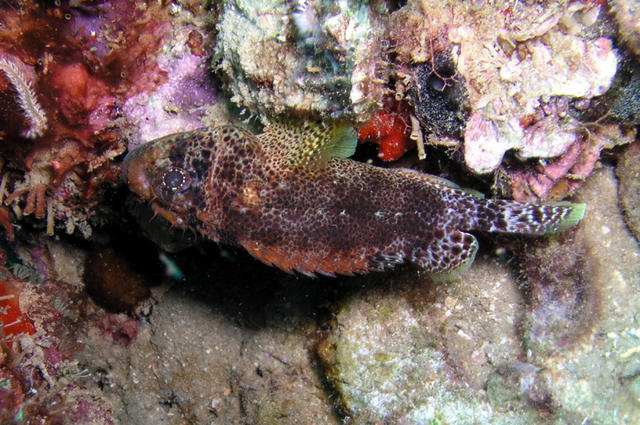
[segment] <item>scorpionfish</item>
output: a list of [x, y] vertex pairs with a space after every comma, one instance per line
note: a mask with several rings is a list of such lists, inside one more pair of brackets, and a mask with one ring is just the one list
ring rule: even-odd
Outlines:
[[307, 275], [353, 274], [385, 269], [405, 261], [413, 262], [436, 276], [455, 276], [471, 264], [478, 248], [478, 241], [469, 231], [545, 234], [562, 231], [578, 223], [583, 217], [585, 205], [565, 202], [540, 205], [497, 199], [486, 199], [477, 192], [463, 189], [444, 179], [409, 169], [382, 168], [347, 159], [355, 151], [356, 133], [344, 125], [308, 123], [301, 126], [275, 122], [267, 126], [260, 136], [232, 125], [205, 128], [171, 135], [144, 144], [128, 153], [123, 164], [123, 177], [134, 192], [150, 202], [155, 211], [176, 226], [194, 229], [216, 242], [241, 246], [258, 259], [287, 271], [297, 271]]

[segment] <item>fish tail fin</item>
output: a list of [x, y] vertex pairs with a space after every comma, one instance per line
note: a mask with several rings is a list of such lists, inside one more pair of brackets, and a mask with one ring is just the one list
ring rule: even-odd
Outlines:
[[578, 224], [584, 216], [586, 204], [582, 203], [557, 202], [540, 205], [504, 200], [487, 200], [483, 202], [477, 201], [478, 208], [473, 219], [472, 228], [476, 230], [495, 232], [517, 233], [539, 235], [562, 232]]

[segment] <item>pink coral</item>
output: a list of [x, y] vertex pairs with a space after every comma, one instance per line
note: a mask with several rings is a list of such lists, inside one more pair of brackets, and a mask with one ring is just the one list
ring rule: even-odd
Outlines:
[[584, 135], [571, 145], [564, 154], [552, 160], [540, 163], [532, 167], [522, 166], [507, 172], [510, 182], [511, 195], [518, 201], [536, 202], [551, 200], [560, 200], [574, 193], [591, 173], [600, 157], [601, 149], [610, 148], [618, 144], [631, 143], [636, 132], [622, 133], [616, 125], [598, 126], [592, 131], [585, 129]]

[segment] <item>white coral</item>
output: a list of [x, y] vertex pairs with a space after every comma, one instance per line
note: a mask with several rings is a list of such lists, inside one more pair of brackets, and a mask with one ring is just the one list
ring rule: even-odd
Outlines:
[[30, 128], [24, 133], [25, 137], [33, 139], [41, 136], [47, 128], [47, 120], [45, 112], [39, 103], [30, 81], [25, 77], [16, 64], [15, 60], [9, 60], [5, 58], [0, 58], [0, 71], [3, 71], [11, 83], [15, 88], [18, 94], [18, 104], [25, 114], [30, 123]]

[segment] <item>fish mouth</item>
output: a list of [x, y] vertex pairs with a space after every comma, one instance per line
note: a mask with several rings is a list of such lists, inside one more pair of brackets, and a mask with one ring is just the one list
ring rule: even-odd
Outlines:
[[135, 148], [126, 155], [122, 165], [121, 177], [128, 185], [131, 190], [143, 198], [149, 200], [154, 197], [152, 187], [151, 176], [153, 176], [153, 172], [158, 166], [159, 161], [166, 157], [170, 144], [168, 140], [159, 139], [159, 140], [149, 142]]
[[147, 173], [147, 169], [149, 153], [149, 143], [138, 147], [131, 151], [126, 155], [122, 165], [121, 177], [127, 184], [131, 190], [140, 196], [146, 199], [150, 199], [152, 195], [151, 188]]

